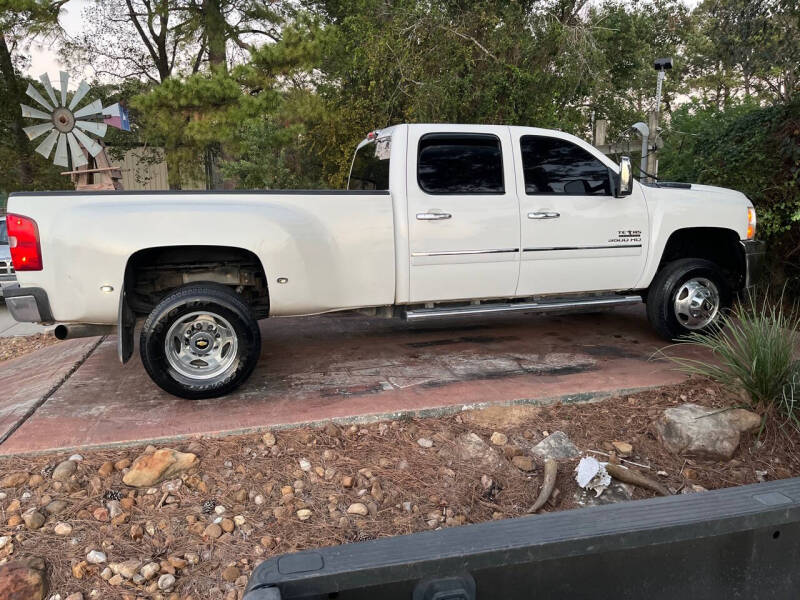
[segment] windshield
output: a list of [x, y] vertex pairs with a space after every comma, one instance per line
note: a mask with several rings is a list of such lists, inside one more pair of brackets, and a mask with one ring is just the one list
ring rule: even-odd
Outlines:
[[352, 190], [389, 190], [389, 171], [391, 143], [391, 137], [387, 136], [367, 143], [356, 150], [351, 168], [347, 189]]
[[0, 245], [8, 245], [8, 240], [6, 220], [0, 220]]

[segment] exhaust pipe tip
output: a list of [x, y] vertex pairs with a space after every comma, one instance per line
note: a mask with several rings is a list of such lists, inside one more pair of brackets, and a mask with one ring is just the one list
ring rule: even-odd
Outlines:
[[61, 324], [56, 326], [54, 333], [55, 337], [59, 340], [66, 340], [68, 337], [69, 331], [66, 325]]
[[112, 325], [84, 324], [72, 324], [70, 325], [60, 324], [55, 327], [54, 334], [58, 340], [63, 340], [87, 337], [93, 337], [105, 335], [112, 333], [116, 330], [116, 326]]

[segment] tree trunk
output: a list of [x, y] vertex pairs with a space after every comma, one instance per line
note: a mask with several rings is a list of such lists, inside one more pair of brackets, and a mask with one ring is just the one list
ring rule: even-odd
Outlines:
[[10, 108], [14, 117], [11, 125], [13, 137], [20, 159], [18, 164], [19, 182], [22, 188], [32, 188], [33, 178], [32, 154], [29, 141], [23, 129], [24, 123], [20, 110], [17, 104], [22, 101], [23, 92], [12, 61], [10, 51], [3, 35], [0, 35], [0, 70], [11, 100], [15, 105]]
[[203, 11], [204, 29], [206, 36], [208, 50], [209, 62], [212, 70], [219, 69], [223, 71], [227, 71], [226, 42], [226, 22], [221, 7], [221, 0], [203, 0]]

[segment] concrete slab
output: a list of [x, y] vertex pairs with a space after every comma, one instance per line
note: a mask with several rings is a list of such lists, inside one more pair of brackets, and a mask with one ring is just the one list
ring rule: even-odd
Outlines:
[[273, 319], [262, 322], [263, 354], [258, 367], [247, 384], [228, 397], [191, 402], [167, 395], [150, 382], [137, 358], [122, 368], [116, 359], [116, 339], [109, 336], [75, 373], [0, 448], [3, 454], [118, 444], [195, 435], [246, 431], [333, 419], [344, 420], [365, 419], [396, 412], [439, 411], [468, 404], [581, 399], [679, 382], [684, 378], [668, 363], [650, 360], [654, 351], [666, 345], [650, 331], [642, 306], [603, 313], [550, 316], [519, 315], [487, 317], [480, 320], [452, 320], [422, 327], [399, 321], [350, 316], [324, 316], [309, 318]]
[[98, 344], [99, 337], [64, 341], [54, 346], [50, 346], [22, 357], [0, 363], [0, 444], [15, 431], [17, 427], [45, 401], [49, 396], [85, 359]]
[[48, 331], [56, 326], [44, 326], [34, 323], [20, 323], [14, 320], [10, 314], [4, 300], [0, 299], [0, 337], [10, 337], [31, 335]]

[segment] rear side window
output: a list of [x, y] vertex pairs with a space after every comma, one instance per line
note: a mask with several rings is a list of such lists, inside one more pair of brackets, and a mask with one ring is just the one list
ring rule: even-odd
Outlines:
[[417, 176], [420, 188], [425, 192], [431, 194], [501, 194], [505, 192], [504, 184], [502, 154], [500, 139], [493, 135], [479, 134], [437, 134], [424, 135], [419, 142]]
[[566, 140], [543, 136], [523, 136], [520, 142], [526, 194], [530, 195], [549, 194], [574, 195], [611, 195], [611, 182], [608, 168], [601, 162], [584, 149]]
[[353, 161], [347, 189], [352, 190], [376, 190], [383, 191], [389, 189], [391, 137], [384, 137], [368, 143], [357, 149]]

